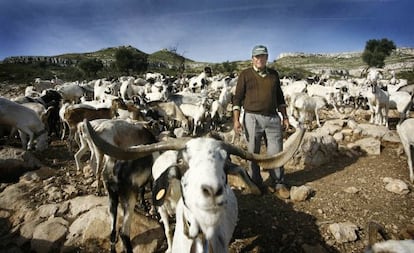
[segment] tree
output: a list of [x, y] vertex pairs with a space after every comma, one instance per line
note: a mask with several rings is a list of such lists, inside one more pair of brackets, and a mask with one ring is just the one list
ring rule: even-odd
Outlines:
[[222, 64], [224, 71], [230, 74], [231, 73], [235, 72], [237, 69], [237, 64], [235, 62], [231, 62], [227, 61], [225, 62], [222, 63]]
[[367, 41], [366, 44], [362, 57], [363, 61], [370, 67], [375, 67], [382, 68], [385, 64], [385, 58], [389, 56], [394, 49], [396, 49], [394, 42], [385, 38], [384, 38], [380, 40], [378, 40], [372, 39]]
[[90, 59], [85, 59], [80, 61], [78, 65], [78, 66], [81, 70], [85, 72], [86, 76], [91, 77], [96, 77], [98, 71], [102, 70], [103, 68], [103, 64], [101, 60], [94, 58]]
[[123, 72], [129, 75], [131, 71], [134, 71], [139, 73], [141, 72], [145, 72], [147, 68], [148, 64], [147, 58], [146, 54], [137, 52], [132, 50], [128, 48], [123, 47], [123, 48], [118, 49], [115, 54], [116, 64], [117, 67], [120, 72]]

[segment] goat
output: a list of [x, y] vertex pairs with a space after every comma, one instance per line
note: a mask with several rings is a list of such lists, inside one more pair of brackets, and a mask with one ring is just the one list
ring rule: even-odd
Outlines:
[[[410, 239], [402, 240], [391, 240], [386, 232], [384, 227], [379, 224], [375, 222], [368, 222], [368, 245], [363, 253], [409, 253], [413, 252], [414, 248], [414, 240]], [[380, 242], [376, 242], [377, 234], [380, 234], [385, 241]]]
[[397, 125], [397, 132], [399, 135], [402, 144], [406, 155], [407, 155], [407, 159], [409, 171], [409, 175], [411, 183], [414, 183], [414, 170], [413, 172], [414, 163], [413, 159], [414, 157], [414, 137], [413, 132], [414, 134], [414, 118], [410, 118]]
[[210, 81], [211, 77], [211, 71], [209, 72], [205, 70], [197, 76], [193, 77], [189, 79], [189, 85], [190, 91], [195, 92], [197, 91], [195, 90], [201, 90], [205, 89]]
[[290, 109], [290, 113], [292, 117], [297, 118], [300, 123], [312, 122], [314, 114], [315, 115], [317, 124], [320, 128], [321, 126], [319, 118], [319, 110], [326, 105], [326, 101], [324, 97], [314, 96], [312, 97], [305, 93], [292, 93], [291, 96]]
[[338, 101], [339, 103], [341, 100], [340, 98], [342, 94], [340, 89], [338, 89], [334, 87], [329, 87], [323, 86], [319, 84], [314, 84], [312, 85], [308, 85], [306, 89], [307, 89], [307, 94], [312, 97], [315, 96], [323, 97], [326, 101], [328, 103], [333, 106], [336, 112], [338, 112], [337, 106], [336, 106]]
[[143, 96], [145, 92], [145, 87], [142, 85], [136, 85], [135, 83], [135, 79], [132, 77], [130, 77], [126, 79], [128, 80], [123, 80], [121, 83], [120, 90], [120, 94], [121, 98], [125, 100], [132, 99], [134, 95], [135, 96], [138, 95]]
[[49, 107], [47, 110], [42, 104], [34, 102], [29, 102], [27, 103], [20, 104], [22, 105], [36, 112], [36, 113], [44, 124], [46, 129], [49, 130], [50, 128], [48, 120], [51, 113], [54, 108], [53, 107]]
[[390, 93], [389, 102], [389, 108], [392, 109], [397, 109], [397, 110], [399, 114], [399, 124], [403, 121], [408, 117], [413, 101], [412, 102], [413, 97], [408, 92], [402, 91], [397, 91]]
[[371, 113], [370, 123], [373, 124], [380, 125], [384, 125], [388, 128], [388, 122], [389, 100], [389, 96], [388, 92], [385, 91], [378, 87], [377, 83], [373, 82], [372, 84], [371, 82], [371, 92], [366, 92], [366, 95]]
[[[69, 135], [68, 139], [71, 141], [75, 136], [77, 124], [83, 121], [83, 119], [93, 120], [96, 119], [111, 119], [117, 117], [117, 112], [116, 108], [118, 108], [118, 104], [123, 102], [119, 99], [114, 99], [110, 108], [96, 108], [92, 106], [82, 105], [81, 104], [71, 105], [67, 107], [64, 113], [64, 122], [68, 125], [69, 129]], [[70, 144], [69, 147], [72, 148], [72, 144]]]
[[77, 82], [72, 82], [74, 83], [65, 83], [55, 88], [62, 96], [62, 100], [65, 102], [75, 103], [79, 103], [82, 96], [84, 96], [85, 92], [84, 88], [80, 86]]
[[170, 140], [147, 145], [134, 146], [127, 149], [121, 149], [106, 142], [96, 134], [89, 122], [86, 122], [88, 132], [96, 146], [109, 156], [122, 160], [139, 159], [155, 152], [160, 152], [170, 150], [177, 150], [182, 152], [182, 156], [188, 167], [181, 181], [182, 195], [177, 207], [177, 223], [172, 245], [172, 252], [189, 252], [200, 247], [200, 237], [203, 242], [201, 246], [206, 245], [215, 252], [228, 252], [227, 248], [237, 221], [237, 201], [233, 192], [227, 183], [225, 171], [225, 166], [227, 159], [227, 155], [233, 154], [249, 160], [257, 161], [264, 170], [282, 166], [293, 156], [300, 144], [304, 134], [304, 129], [300, 128], [286, 142], [286, 148], [281, 153], [271, 156], [250, 153], [236, 146], [210, 138], [183, 138]]
[[33, 84], [33, 87], [34, 85], [36, 91], [41, 92], [44, 90], [51, 89], [53, 89], [55, 85], [52, 81], [48, 80], [41, 80], [41, 78], [36, 78]]
[[193, 136], [196, 136], [197, 131], [197, 127], [202, 127], [202, 122], [205, 118], [207, 111], [206, 105], [202, 102], [203, 103], [195, 104], [183, 104], [179, 105], [179, 107], [185, 116], [186, 116], [191, 119], [192, 119], [193, 132]]
[[308, 84], [305, 80], [294, 81], [290, 80], [288, 81], [292, 81], [287, 84], [282, 86], [283, 93], [285, 97], [288, 101], [290, 101], [292, 94], [297, 93], [305, 92]]
[[29, 97], [40, 97], [41, 93], [36, 91], [34, 86], [28, 86], [25, 88], [25, 92], [24, 96]]
[[[152, 169], [152, 174], [154, 182], [153, 189], [153, 203], [156, 207], [164, 226], [164, 230], [167, 241], [168, 248], [165, 252], [171, 252], [173, 235], [169, 221], [169, 217], [175, 215], [178, 203], [182, 195], [180, 183], [181, 177], [188, 168], [181, 160], [181, 152], [174, 150], [168, 150], [161, 154], [154, 162]], [[240, 176], [248, 186], [252, 193], [256, 194], [260, 194], [260, 190], [252, 181], [244, 169], [234, 164], [228, 159], [224, 167], [226, 174], [232, 174]]]
[[[0, 97], [0, 125], [4, 124], [18, 129], [23, 149], [31, 150], [35, 144], [35, 149], [40, 151], [44, 150], [48, 147], [47, 132], [44, 124], [39, 117], [35, 111], [22, 105], [12, 101], [3, 97]], [[29, 136], [29, 140], [27, 142], [27, 136]], [[36, 139], [36, 144], [34, 142]]]
[[34, 102], [42, 105], [46, 109], [50, 111], [47, 118], [47, 127], [49, 131], [50, 136], [53, 132], [59, 136], [60, 128], [59, 110], [62, 97], [58, 91], [51, 89], [47, 89], [43, 90], [40, 97], [27, 97], [29, 96], [22, 97], [18, 97], [11, 100], [21, 104]]
[[[150, 130], [148, 124], [143, 122], [130, 122], [120, 119], [97, 119], [90, 122], [93, 126], [95, 131], [99, 134], [99, 136], [109, 143], [121, 148], [125, 148], [134, 145], [143, 144], [141, 143], [143, 136], [140, 136]], [[101, 183], [100, 178], [103, 171], [104, 163], [104, 155], [101, 150], [96, 147], [89, 136], [85, 123], [83, 121], [77, 124], [77, 132], [80, 142], [80, 147], [74, 156], [78, 172], [82, 167], [81, 158], [89, 149], [91, 153], [91, 167], [95, 167], [95, 174], [97, 182], [97, 193], [100, 192]], [[109, 158], [106, 158], [107, 163]], [[83, 174], [86, 174], [85, 170]]]
[[[210, 111], [212, 122], [215, 128], [217, 125], [217, 123], [221, 123], [221, 122], [225, 115], [227, 110], [227, 107], [231, 99], [231, 94], [230, 87], [229, 89], [226, 82], [223, 86], [218, 99], [213, 101], [211, 105], [211, 109]], [[218, 118], [218, 119], [215, 118], [219, 117]]]
[[146, 104], [146, 106], [148, 109], [147, 115], [151, 114], [150, 113], [155, 111], [159, 116], [163, 118], [164, 122], [168, 123], [170, 129], [174, 127], [174, 122], [172, 121], [176, 121], [180, 123], [186, 133], [187, 132], [189, 131], [189, 121], [180, 108], [176, 103], [172, 101], [168, 102], [155, 101], [151, 101]]
[[101, 101], [105, 101], [108, 96], [111, 96], [113, 87], [114, 85], [110, 82], [103, 79], [99, 79], [95, 81], [94, 86], [94, 100]]

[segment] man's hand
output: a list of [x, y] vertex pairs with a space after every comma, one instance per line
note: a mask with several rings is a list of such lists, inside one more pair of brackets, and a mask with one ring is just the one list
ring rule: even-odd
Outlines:
[[241, 134], [243, 129], [242, 125], [239, 120], [240, 116], [240, 110], [233, 110], [233, 128], [234, 130], [237, 134]]
[[286, 118], [283, 118], [283, 125], [282, 125], [284, 130], [287, 131], [288, 130], [290, 126], [289, 120], [286, 116]]
[[238, 121], [234, 121], [233, 126], [234, 130], [237, 134], [241, 134], [243, 129], [243, 128], [240, 122], [237, 120]]

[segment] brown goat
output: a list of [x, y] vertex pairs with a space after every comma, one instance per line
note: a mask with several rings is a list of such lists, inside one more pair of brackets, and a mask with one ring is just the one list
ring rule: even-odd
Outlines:
[[70, 150], [73, 150], [74, 146], [73, 142], [74, 138], [79, 147], [79, 142], [75, 136], [77, 129], [77, 125], [85, 119], [90, 121], [96, 119], [110, 119], [114, 118], [118, 115], [117, 110], [124, 102], [120, 99], [114, 99], [112, 102], [111, 107], [107, 108], [96, 108], [92, 106], [79, 104], [73, 105], [66, 108], [64, 115], [64, 120], [69, 127], [69, 131], [68, 144]]

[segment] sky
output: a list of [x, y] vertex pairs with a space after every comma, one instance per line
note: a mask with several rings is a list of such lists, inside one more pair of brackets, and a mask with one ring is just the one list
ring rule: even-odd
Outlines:
[[109, 47], [132, 46], [148, 54], [164, 49], [176, 49], [177, 53], [195, 61], [216, 63], [251, 59], [251, 49], [258, 44], [267, 45], [269, 52], [269, 60], [274, 60], [282, 53], [292, 52], [319, 53], [363, 52], [367, 40], [386, 38], [393, 41], [397, 47], [414, 47], [414, 0], [408, 0], [177, 0], [0, 0], [0, 61], [9, 56], [53, 56], [68, 53], [85, 53], [97, 51]]

